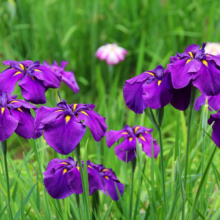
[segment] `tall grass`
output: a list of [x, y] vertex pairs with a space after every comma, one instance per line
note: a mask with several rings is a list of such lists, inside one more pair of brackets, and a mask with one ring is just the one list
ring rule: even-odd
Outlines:
[[[68, 69], [73, 69], [81, 90], [77, 95], [64, 85], [60, 89], [61, 97], [67, 99], [69, 103], [93, 103], [97, 105], [95, 109], [98, 113], [105, 117], [109, 129], [120, 130], [125, 124], [132, 125], [143, 125], [149, 128], [153, 128], [152, 124], [145, 114], [136, 115], [125, 106], [122, 91], [124, 81], [146, 70], [154, 69], [159, 63], [165, 66], [169, 61], [169, 57], [177, 52], [182, 52], [186, 46], [193, 43], [198, 44], [208, 41], [219, 41], [220, 37], [219, 21], [220, 9], [220, 2], [205, 0], [196, 1], [184, 0], [175, 1], [167, 0], [162, 1], [138, 0], [107, 0], [103, 1], [93, 0], [86, 1], [62, 0], [10, 0], [1, 2], [0, 13], [0, 61], [9, 59], [14, 60], [30, 59], [51, 62], [65, 60], [69, 61]], [[129, 165], [116, 158], [113, 147], [109, 149], [106, 145], [104, 137], [99, 144], [94, 141], [88, 130], [81, 143], [81, 155], [86, 157], [95, 163], [102, 163], [108, 168], [112, 168], [125, 186], [125, 192], [119, 202], [113, 201], [108, 197], [100, 193], [100, 205], [95, 215], [97, 219], [168, 219], [181, 219], [183, 215], [182, 208], [185, 203], [184, 219], [190, 219], [192, 210], [196, 211], [195, 219], [217, 219], [220, 215], [219, 189], [220, 185], [219, 160], [220, 152], [216, 148], [214, 157], [211, 157], [215, 147], [208, 135], [211, 131], [211, 126], [207, 126], [207, 133], [203, 139], [202, 127], [203, 110], [196, 113], [193, 109], [189, 146], [187, 180], [184, 188], [185, 158], [189, 110], [180, 113], [169, 105], [164, 108], [164, 121], [162, 127], [162, 134], [163, 144], [167, 213], [164, 212], [164, 206], [160, 162], [160, 156], [155, 160], [142, 155], [142, 160], [137, 161], [137, 166], [134, 176], [134, 191], [132, 209], [130, 214], [131, 169]], [[53, 200], [45, 190], [42, 173], [46, 168], [49, 161], [55, 157], [66, 158], [57, 154], [45, 142], [43, 138], [36, 140], [25, 140], [14, 134], [8, 141], [8, 158], [12, 212], [15, 220], [20, 219], [46, 220], [59, 219], [65, 220], [74, 219], [86, 219], [86, 206], [81, 201], [79, 210], [74, 195], [64, 200]], [[130, 52], [125, 61], [113, 67], [113, 76], [110, 82], [107, 64], [95, 58], [94, 54], [97, 48], [107, 42], [116, 42]], [[0, 220], [10, 219], [7, 205], [7, 187], [4, 173], [3, 154], [0, 153]], [[55, 102], [53, 91], [48, 90], [47, 94], [48, 106], [54, 106]], [[153, 134], [159, 143], [159, 136], [155, 128]], [[90, 212], [92, 213], [92, 198], [90, 198]], [[20, 95], [20, 89], [16, 88], [15, 93]], [[0, 69], [4, 69], [3, 64]]]

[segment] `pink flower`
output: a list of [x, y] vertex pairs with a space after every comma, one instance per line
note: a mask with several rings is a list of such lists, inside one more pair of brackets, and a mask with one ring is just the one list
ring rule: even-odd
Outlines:
[[220, 55], [220, 43], [213, 43], [209, 42], [207, 43], [206, 44], [205, 49], [205, 53], [207, 53], [213, 55]]
[[106, 60], [106, 63], [109, 65], [115, 65], [119, 63], [119, 62], [124, 60], [125, 58], [126, 53], [127, 55], [127, 50], [123, 49], [125, 48], [120, 47], [115, 43], [111, 44], [107, 44], [98, 48], [97, 52], [96, 52], [95, 56], [101, 60]]

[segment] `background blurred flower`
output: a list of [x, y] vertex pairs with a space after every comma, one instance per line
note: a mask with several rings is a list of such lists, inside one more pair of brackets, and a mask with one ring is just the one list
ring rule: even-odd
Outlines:
[[144, 151], [145, 152], [147, 156], [151, 157], [152, 156], [151, 152], [152, 152], [151, 148], [152, 142], [153, 141], [154, 154], [154, 158], [156, 158], [159, 153], [160, 149], [160, 148], [155, 139], [152, 140], [152, 136], [151, 134], [153, 130], [154, 129], [150, 129], [140, 126], [135, 126], [132, 128], [127, 125], [125, 125], [123, 130], [118, 131], [110, 130], [110, 131], [106, 133], [106, 142], [108, 147], [110, 147], [117, 141], [121, 138], [125, 139], [118, 145], [113, 149], [115, 149], [115, 153], [119, 159], [125, 162], [128, 162], [135, 158], [136, 154], [136, 146], [137, 140], [142, 146], [142, 151]]
[[101, 116], [96, 112], [94, 111], [95, 105], [89, 104], [72, 104], [68, 105], [66, 101], [64, 100], [56, 105], [59, 107], [53, 108], [42, 106], [36, 111], [35, 126], [35, 134], [34, 138], [38, 138], [42, 135], [44, 130], [44, 136], [48, 144], [55, 149], [58, 153], [63, 154], [68, 154], [72, 152], [85, 134], [86, 132], [86, 125], [90, 129], [95, 141], [99, 142], [104, 135], [107, 129], [107, 126], [105, 122], [105, 118]]
[[41, 65], [39, 61], [34, 62], [29, 60], [23, 61], [13, 61], [9, 60], [2, 63], [5, 65], [9, 65], [11, 66], [0, 74], [0, 92], [5, 92], [9, 93], [9, 94], [13, 92], [17, 81], [19, 81], [18, 85], [20, 86], [22, 95], [26, 100], [35, 104], [42, 104], [46, 103], [46, 99], [45, 94], [48, 88], [59, 88], [60, 86], [62, 75], [59, 73], [54, 74], [51, 70]]
[[95, 56], [101, 60], [106, 60], [106, 63], [109, 65], [115, 65], [119, 63], [119, 62], [124, 60], [128, 52], [124, 48], [120, 47], [115, 43], [111, 44], [107, 44], [98, 48], [97, 52], [96, 52]]
[[21, 136], [22, 137], [28, 139], [32, 138], [34, 133], [34, 118], [31, 114], [30, 109], [34, 109], [34, 110], [38, 109], [34, 105], [30, 104], [23, 100], [16, 100], [17, 96], [15, 95], [8, 95], [8, 94], [4, 92], [0, 94], [0, 141], [3, 141], [9, 138], [13, 133], [14, 132]]
[[77, 83], [73, 72], [65, 71], [65, 66], [69, 63], [66, 61], [61, 61], [61, 65], [59, 66], [55, 60], [52, 65], [49, 65], [45, 60], [43, 65], [44, 65], [49, 68], [49, 69], [55, 73], [60, 73], [62, 76], [62, 81], [75, 93], [77, 93], [79, 90], [78, 84]]
[[220, 53], [220, 43], [215, 43], [207, 42], [205, 48], [205, 53], [206, 53], [213, 55], [219, 55]]

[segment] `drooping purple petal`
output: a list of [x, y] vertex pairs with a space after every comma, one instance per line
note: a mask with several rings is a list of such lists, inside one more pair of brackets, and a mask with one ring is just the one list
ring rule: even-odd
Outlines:
[[12, 116], [18, 121], [18, 125], [15, 131], [17, 134], [24, 138], [29, 139], [33, 137], [34, 131], [34, 118], [31, 114], [30, 109], [27, 109], [23, 107], [16, 109], [11, 109], [10, 111]]
[[77, 168], [75, 168], [71, 169], [71, 170], [67, 172], [67, 175], [68, 185], [72, 192], [76, 194], [79, 194], [83, 193], [83, 189], [82, 184], [80, 172]]
[[211, 115], [208, 121], [209, 126], [210, 125], [214, 122], [214, 124], [212, 126], [213, 131], [212, 132], [212, 138], [216, 145], [220, 148], [220, 137], [219, 139], [220, 135], [220, 112], [219, 112], [215, 114], [213, 114]]
[[130, 141], [127, 137], [122, 143], [118, 145], [114, 148], [115, 152], [116, 156], [117, 154], [118, 159], [123, 160], [121, 161], [127, 162], [131, 161], [136, 155], [136, 140], [135, 138], [131, 138]]
[[18, 120], [11, 116], [9, 110], [7, 108], [1, 107], [0, 110], [0, 141], [4, 141], [8, 139], [13, 133], [16, 129], [18, 125]]
[[19, 81], [24, 76], [22, 72], [16, 69], [10, 68], [9, 68], [0, 73], [0, 93], [5, 92], [9, 93], [9, 94], [13, 92], [16, 84], [18, 80]]
[[73, 92], [76, 93], [79, 91], [79, 87], [77, 83], [73, 72], [71, 72], [63, 71], [62, 74], [62, 81], [71, 89], [72, 89]]
[[46, 89], [39, 80], [34, 77], [32, 79], [29, 75], [25, 75], [24, 77], [18, 84], [21, 88], [22, 95], [26, 100], [35, 104], [42, 104], [46, 103], [46, 99], [45, 95]]
[[58, 153], [66, 155], [72, 152], [85, 134], [86, 132], [86, 127], [80, 123], [76, 122], [76, 117], [72, 117], [63, 115], [56, 119], [55, 123], [45, 125], [45, 127], [44, 136], [48, 144], [55, 149]]
[[145, 102], [148, 106], [149, 107], [153, 109], [158, 109], [167, 105], [172, 99], [173, 95], [171, 91], [167, 89], [166, 85], [164, 85], [165, 83], [165, 78], [168, 76], [164, 76], [166, 77], [161, 81], [161, 83], [156, 79], [152, 82], [148, 84], [148, 83], [143, 84], [143, 96], [142, 96]]
[[205, 64], [202, 64], [200, 69], [197, 73], [193, 75], [193, 82], [192, 80], [193, 85], [199, 89], [202, 94], [209, 96], [214, 96], [220, 93], [220, 70], [217, 68], [216, 64], [210, 61], [205, 61], [207, 62], [206, 66]]
[[109, 148], [117, 141], [121, 138], [124, 137], [126, 137], [128, 134], [127, 130], [123, 129], [119, 131], [117, 131], [111, 130], [107, 132], [106, 133], [106, 143]]
[[127, 80], [126, 81], [123, 90], [123, 94], [126, 105], [133, 111], [136, 113], [140, 114], [143, 113], [144, 109], [148, 107], [146, 103], [144, 101], [142, 97], [143, 91], [142, 87], [146, 80], [148, 75], [147, 73], [143, 73], [131, 79]]
[[77, 120], [78, 122], [83, 121], [82, 124], [85, 126], [89, 127], [90, 130], [93, 136], [93, 137], [97, 142], [100, 141], [103, 136], [104, 136], [107, 129], [107, 124], [106, 126], [105, 118], [101, 116], [96, 112], [92, 110], [85, 110], [83, 111], [79, 111], [78, 114]]
[[154, 139], [153, 138], [150, 134], [146, 133], [144, 133], [144, 134], [138, 137], [138, 142], [142, 144], [142, 149], [146, 154], [148, 157], [152, 157], [152, 143], [153, 145], [154, 158], [156, 158], [158, 156], [160, 149], [159, 145], [158, 145], [156, 140]]

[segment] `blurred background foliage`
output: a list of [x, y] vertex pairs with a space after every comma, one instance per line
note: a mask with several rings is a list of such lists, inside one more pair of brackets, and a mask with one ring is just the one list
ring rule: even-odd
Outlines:
[[[133, 77], [147, 70], [153, 69], [160, 64], [166, 67], [170, 57], [177, 52], [183, 52], [186, 46], [190, 44], [201, 44], [205, 42], [220, 42], [220, 0], [180, 0], [176, 1], [168, 0], [79, 0], [5, 0], [0, 2], [0, 63], [5, 60], [22, 60], [27, 59], [45, 61], [51, 63], [55, 60], [59, 63], [63, 60], [69, 61], [66, 70], [73, 70], [81, 91], [75, 95], [64, 83], [60, 89], [61, 97], [67, 99], [69, 103], [93, 103], [98, 106], [94, 109], [105, 118], [109, 129], [120, 130], [125, 124], [134, 125], [144, 125], [149, 128], [153, 127], [145, 115], [136, 115], [125, 106], [122, 91], [125, 80]], [[37, 207], [33, 207], [35, 215], [29, 212], [32, 220], [39, 209], [46, 219], [51, 219], [50, 209], [54, 209], [53, 203], [45, 214], [40, 207], [40, 196], [44, 190], [40, 173], [44, 170], [50, 159], [55, 157], [66, 158], [59, 155], [40, 138], [36, 143], [32, 140], [27, 141], [14, 134], [9, 140], [10, 166], [13, 170], [10, 176], [19, 183], [15, 192], [21, 190], [21, 197], [25, 192], [25, 187], [30, 188], [36, 181], [40, 181], [37, 191], [32, 195], [33, 201], [37, 201]], [[175, 163], [173, 157], [176, 131], [180, 131], [178, 141], [182, 156], [184, 159], [187, 126], [186, 121], [187, 113], [178, 113], [169, 104], [165, 109], [163, 132], [168, 193], [170, 197], [169, 202], [170, 206], [174, 195], [172, 178]], [[88, 158], [95, 163], [102, 163], [115, 171], [121, 181], [128, 185], [130, 180], [127, 171], [127, 165], [116, 158], [113, 148], [108, 149], [103, 138], [100, 143], [96, 143], [93, 139], [90, 132], [87, 132], [81, 143], [82, 153], [88, 139]], [[196, 191], [196, 181], [200, 176], [202, 155], [201, 150], [201, 130], [197, 124], [201, 124], [200, 114], [193, 112], [192, 138], [190, 154], [190, 168], [189, 175], [195, 175], [193, 180], [190, 184], [191, 190], [188, 195], [191, 200]], [[129, 51], [126, 60], [113, 67], [112, 75], [105, 61], [99, 61], [95, 56], [96, 49], [106, 43], [115, 43]], [[220, 193], [214, 182], [217, 174], [213, 170], [208, 180], [209, 187], [204, 195], [201, 206], [207, 212], [210, 200], [214, 210], [219, 204], [213, 192]], [[48, 106], [54, 106], [57, 101], [53, 90], [49, 90], [47, 94]], [[142, 201], [142, 208], [149, 203], [149, 197], [147, 191], [143, 188]], [[163, 203], [161, 199], [161, 188], [157, 187], [158, 204], [157, 208], [158, 214]], [[14, 203], [13, 207], [14, 213], [19, 207], [20, 196], [16, 197], [14, 192]], [[205, 153], [210, 156], [211, 148], [210, 140], [206, 140], [207, 147]], [[147, 160], [145, 170], [146, 176], [150, 176], [149, 165], [151, 160]], [[46, 208], [47, 200], [53, 200], [44, 194], [42, 201]], [[13, 92], [21, 98], [20, 87]], [[155, 185], [160, 186], [160, 178], [156, 178]], [[177, 121], [178, 116], [180, 121], [180, 129], [177, 130]], [[219, 151], [213, 160], [218, 163]], [[20, 175], [23, 185], [15, 175]], [[26, 168], [19, 169], [24, 162]], [[155, 131], [154, 135], [158, 142], [158, 136]], [[4, 196], [0, 196], [0, 201], [4, 201]], [[0, 70], [4, 70], [5, 66], [1, 65]], [[68, 219], [69, 215], [65, 214], [64, 219]], [[125, 196], [127, 203], [130, 198]], [[0, 204], [0, 211], [4, 207]], [[206, 162], [209, 156], [205, 156]], [[34, 172], [30, 174], [28, 170]], [[111, 204], [109, 199], [107, 204]], [[106, 210], [103, 206], [102, 211]]]

